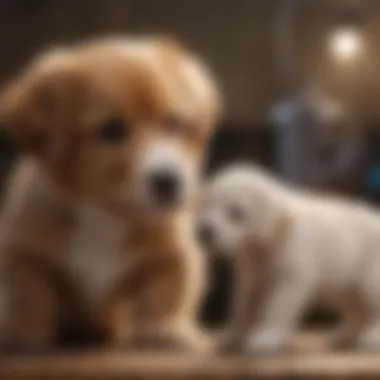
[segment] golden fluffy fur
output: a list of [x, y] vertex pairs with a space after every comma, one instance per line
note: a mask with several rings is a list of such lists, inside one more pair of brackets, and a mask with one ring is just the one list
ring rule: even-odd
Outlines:
[[[201, 254], [191, 235], [192, 202], [208, 140], [218, 113], [218, 94], [213, 80], [201, 61], [186, 49], [167, 39], [144, 37], [99, 39], [48, 52], [37, 58], [3, 91], [1, 116], [11, 137], [24, 153], [9, 184], [1, 221], [0, 250], [0, 340], [4, 346], [10, 345], [25, 349], [47, 349], [56, 341], [58, 324], [68, 322], [100, 331], [113, 342], [118, 344], [153, 342], [182, 344], [197, 343], [195, 316], [204, 285], [204, 267]], [[176, 202], [160, 204], [153, 195], [147, 181], [147, 176], [162, 169], [174, 171], [181, 186]]]

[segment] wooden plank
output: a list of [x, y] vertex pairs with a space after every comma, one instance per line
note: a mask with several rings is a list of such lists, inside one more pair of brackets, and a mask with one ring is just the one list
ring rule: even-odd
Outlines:
[[299, 344], [300, 350], [292, 354], [268, 357], [220, 357], [211, 355], [207, 356], [163, 353], [136, 353], [100, 351], [89, 353], [65, 354], [43, 357], [28, 357], [8, 359], [0, 361], [0, 380], [46, 380], [50, 379], [65, 380], [117, 380], [135, 378], [161, 378], [165, 379], [174, 378], [218, 378], [225, 379], [254, 377], [256, 378], [287, 379], [291, 378], [314, 379], [330, 378], [337, 379], [360, 379], [375, 378], [380, 379], [380, 353], [361, 353], [357, 352], [343, 353], [334, 353], [318, 349], [306, 350]]
[[374, 376], [380, 377], [380, 356], [376, 354], [348, 354], [344, 355], [332, 354], [296, 355], [277, 357], [252, 357], [236, 358], [208, 357], [155, 354], [144, 355], [132, 354], [115, 354], [98, 353], [89, 355], [70, 355], [51, 358], [19, 359], [10, 360], [1, 363], [0, 374], [0, 379], [29, 379], [79, 379], [94, 380], [107, 379], [111, 380], [122, 379], [130, 376], [175, 378], [184, 376], [196, 378], [203, 377], [234, 378], [244, 376], [255, 376], [269, 378], [287, 378], [291, 377], [312, 378], [323, 378], [327, 377], [338, 378], [364, 378]]

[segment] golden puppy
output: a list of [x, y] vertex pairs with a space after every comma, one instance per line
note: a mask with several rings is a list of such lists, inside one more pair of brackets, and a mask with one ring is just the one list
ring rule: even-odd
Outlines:
[[218, 112], [218, 95], [213, 79], [199, 59], [185, 49], [166, 39], [143, 37], [101, 39], [47, 52], [33, 61], [5, 90], [1, 100], [2, 118], [8, 131], [24, 154], [10, 183], [0, 225], [0, 339], [3, 345], [32, 350], [49, 348], [55, 341], [59, 325], [68, 321], [100, 331], [115, 343], [167, 343], [190, 344], [196, 342], [195, 316], [204, 285], [204, 263], [191, 234], [192, 203], [208, 141]]

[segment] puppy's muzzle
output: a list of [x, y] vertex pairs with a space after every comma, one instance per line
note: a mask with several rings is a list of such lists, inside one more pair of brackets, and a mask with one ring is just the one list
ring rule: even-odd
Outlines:
[[181, 179], [178, 174], [173, 171], [167, 170], [158, 170], [160, 171], [155, 171], [149, 174], [148, 179], [147, 178], [149, 191], [152, 197], [156, 203], [160, 205], [167, 206], [178, 203], [180, 201], [182, 194], [182, 183]]

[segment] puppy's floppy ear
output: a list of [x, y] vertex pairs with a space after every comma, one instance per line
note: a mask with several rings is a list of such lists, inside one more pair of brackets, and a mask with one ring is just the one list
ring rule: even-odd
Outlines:
[[46, 146], [49, 133], [57, 113], [59, 91], [62, 85], [65, 81], [64, 68], [64, 60], [57, 56], [57, 53], [49, 53], [49, 54], [37, 60], [28, 68], [5, 87], [0, 96], [0, 119], [1, 127], [9, 137], [18, 150], [25, 153], [34, 154], [40, 153]]
[[42, 94], [37, 83], [33, 83], [32, 78], [21, 78], [10, 84], [4, 91], [0, 100], [0, 119], [1, 127], [12, 143], [21, 151], [29, 153], [38, 151], [42, 147], [44, 136], [42, 130], [42, 124], [39, 119], [38, 115], [44, 113], [42, 104], [40, 105]]
[[164, 35], [156, 35], [152, 36], [152, 40], [156, 47], [169, 57], [173, 59], [178, 59], [180, 55], [188, 54], [189, 52], [186, 46], [180, 41], [172, 36]]
[[183, 61], [183, 57], [187, 59], [187, 74], [191, 77], [190, 81], [192, 86], [198, 94], [203, 104], [204, 110], [211, 124], [217, 123], [222, 118], [223, 105], [223, 101], [218, 78], [215, 77], [215, 73], [210, 71], [206, 63], [203, 58], [196, 54], [184, 44], [171, 36], [160, 35], [153, 37], [153, 42], [163, 55], [169, 65], [177, 64]]

